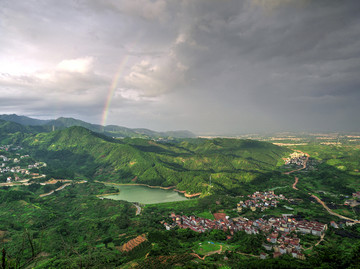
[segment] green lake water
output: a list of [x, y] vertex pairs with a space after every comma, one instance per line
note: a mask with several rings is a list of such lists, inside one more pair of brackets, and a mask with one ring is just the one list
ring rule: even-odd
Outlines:
[[111, 185], [120, 190], [119, 194], [104, 196], [104, 198], [108, 199], [119, 200], [123, 200], [131, 202], [138, 202], [142, 204], [151, 204], [168, 202], [181, 201], [187, 200], [188, 198], [181, 194], [172, 190], [166, 190], [158, 188], [150, 188], [145, 186], [133, 185]]

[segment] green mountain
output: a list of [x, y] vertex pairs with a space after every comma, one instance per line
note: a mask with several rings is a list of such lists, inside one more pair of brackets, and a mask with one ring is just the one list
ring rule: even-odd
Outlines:
[[9, 121], [7, 121], [0, 119], [0, 143], [2, 144], [6, 144], [19, 143], [26, 137], [31, 134], [37, 134], [37, 133], [46, 131], [46, 129], [41, 126], [25, 126], [15, 122]]
[[[84, 176], [103, 181], [108, 180], [125, 183], [133, 182], [161, 186], [175, 186], [181, 190], [185, 190], [191, 193], [201, 192], [206, 193], [220, 191], [226, 193], [240, 193], [242, 184], [253, 180], [269, 172], [273, 171], [280, 159], [289, 153], [289, 150], [269, 143], [249, 140], [225, 139], [188, 139], [181, 142], [163, 143], [142, 139], [114, 139], [81, 127], [72, 127], [49, 133], [41, 133], [27, 137], [23, 142], [23, 146], [30, 149], [34, 157], [48, 163], [50, 171], [44, 171], [45, 174], [54, 173], [53, 177], [69, 177]], [[208, 186], [210, 175], [212, 179], [212, 185]]]
[[60, 117], [58, 119], [50, 121], [46, 125], [55, 127], [59, 128], [76, 126], [80, 126], [86, 128], [95, 132], [102, 133], [108, 136], [115, 137], [125, 137], [148, 138], [158, 138], [162, 137], [165, 138], [169, 137], [178, 138], [192, 138], [197, 137], [189, 131], [180, 131], [158, 132], [147, 129], [142, 129], [140, 128], [134, 129], [113, 125], [103, 126], [95, 124], [91, 124], [77, 119]]
[[15, 114], [8, 115], [4, 114], [5, 115], [0, 115], [0, 119], [13, 122], [27, 126], [43, 126], [42, 131], [50, 131], [54, 129], [56, 130], [74, 126], [80, 126], [86, 128], [95, 132], [101, 133], [111, 137], [123, 138], [125, 137], [148, 138], [195, 138], [196, 136], [189, 131], [184, 130], [180, 131], [157, 132], [147, 129], [137, 128], [133, 129], [120, 126], [112, 125], [104, 126], [96, 124], [87, 123], [87, 122], [72, 118], [61, 117], [57, 119], [51, 120], [40, 120], [31, 118], [24, 116], [19, 116]]
[[49, 122], [51, 120], [41, 120], [32, 118], [25, 116], [19, 116], [15, 114], [2, 114], [4, 115], [0, 115], [0, 119], [2, 120], [14, 122], [23, 125], [33, 125], [31, 126], [43, 125]]

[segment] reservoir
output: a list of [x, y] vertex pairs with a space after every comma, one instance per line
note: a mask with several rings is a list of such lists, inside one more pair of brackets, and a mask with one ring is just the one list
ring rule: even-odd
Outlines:
[[150, 204], [170, 202], [188, 200], [185, 196], [179, 193], [172, 190], [168, 190], [157, 188], [152, 188], [144, 186], [138, 185], [111, 185], [114, 187], [119, 189], [120, 193], [118, 194], [103, 196], [103, 198], [117, 200], [124, 200], [130, 202], [137, 202], [143, 204]]

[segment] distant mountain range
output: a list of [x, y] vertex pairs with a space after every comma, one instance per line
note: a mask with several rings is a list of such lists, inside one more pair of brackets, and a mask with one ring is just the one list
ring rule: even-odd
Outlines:
[[139, 128], [133, 128], [135, 129], [115, 125], [111, 125], [103, 126], [95, 124], [88, 123], [77, 119], [61, 117], [57, 119], [49, 120], [44, 120], [36, 119], [25, 116], [21, 116], [14, 114], [4, 114], [0, 115], [0, 119], [2, 120], [14, 122], [26, 126], [39, 126], [35, 129], [38, 131], [43, 130], [45, 133], [54, 129], [56, 130], [63, 129], [74, 126], [80, 126], [88, 129], [94, 132], [101, 133], [111, 137], [121, 138], [122, 137], [151, 138], [194, 138], [197, 136], [190, 131], [184, 130], [178, 131], [158, 132], [147, 129]]

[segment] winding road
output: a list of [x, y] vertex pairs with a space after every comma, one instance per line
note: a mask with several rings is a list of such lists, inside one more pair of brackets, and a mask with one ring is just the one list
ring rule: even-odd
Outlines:
[[345, 216], [343, 216], [331, 210], [321, 199], [314, 195], [310, 193], [308, 194], [312, 196], [311, 197], [315, 198], [317, 201], [319, 203], [327, 210], [329, 214], [336, 216], [343, 219], [351, 221], [355, 223], [360, 223], [360, 221], [349, 218]]
[[[304, 154], [305, 156], [306, 154], [306, 159], [305, 159], [302, 167], [298, 169], [287, 172], [283, 173], [287, 175], [288, 175], [295, 172], [302, 170], [307, 168], [307, 163], [309, 159], [310, 155], [307, 153], [303, 153], [305, 152], [297, 151]], [[298, 190], [298, 188], [296, 186], [298, 182], [299, 178], [295, 176], [294, 178], [295, 180], [294, 184], [292, 186], [293, 189]]]
[[[57, 191], [59, 191], [65, 188], [66, 187], [71, 185], [71, 183], [67, 183], [63, 185], [56, 189], [51, 191], [48, 193], [43, 194], [39, 195], [39, 197], [43, 197], [48, 196], [52, 194]], [[81, 183], [85, 183], [83, 182], [78, 182]]]
[[141, 207], [135, 204], [132, 204], [137, 208], [136, 213], [136, 215], [139, 215], [141, 212]]
[[297, 177], [295, 177], [295, 181], [292, 186], [293, 189], [298, 190], [298, 188], [296, 186], [298, 182], [299, 178]]
[[[350, 217], [343, 216], [333, 211], [318, 197], [311, 193], [307, 193], [312, 197], [326, 209], [329, 214], [339, 217], [339, 218], [351, 221], [355, 223], [360, 223], [360, 221], [349, 218]], [[308, 153], [304, 153], [300, 151], [298, 152], [302, 153], [306, 155], [306, 158], [302, 167], [298, 169], [283, 173], [288, 175], [290, 174], [304, 169], [307, 167], [307, 163], [309, 159], [310, 155]], [[294, 176], [295, 181], [292, 186], [293, 189], [295, 190], [299, 190], [296, 186], [299, 181], [299, 178], [295, 176], [295, 178]]]

